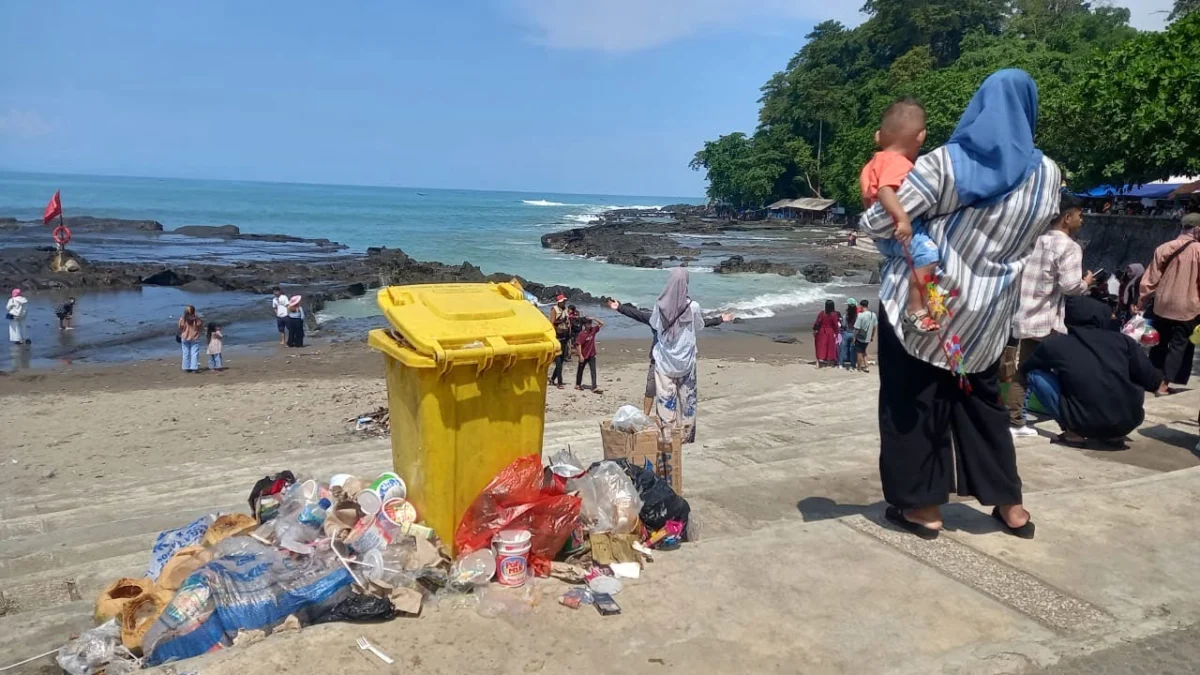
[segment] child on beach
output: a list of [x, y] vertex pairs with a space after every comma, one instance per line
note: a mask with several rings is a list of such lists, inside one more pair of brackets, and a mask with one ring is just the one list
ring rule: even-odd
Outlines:
[[604, 324], [596, 318], [580, 318], [581, 327], [575, 339], [579, 361], [577, 369], [576, 385], [575, 390], [583, 391], [582, 380], [585, 367], [590, 367], [592, 387], [592, 392], [598, 394], [602, 391], [597, 389], [596, 344], [595, 345], [596, 336]]
[[207, 344], [206, 351], [209, 357], [209, 369], [213, 371], [220, 371], [224, 370], [222, 357], [223, 345], [223, 334], [220, 326], [216, 323], [210, 322], [207, 327]]
[[897, 198], [897, 191], [912, 169], [926, 138], [926, 112], [916, 100], [906, 98], [895, 101], [886, 110], [875, 138], [879, 150], [862, 170], [860, 180], [864, 209], [878, 201], [895, 222], [895, 235], [893, 239], [879, 239], [875, 241], [877, 249], [886, 257], [905, 259], [905, 245], [911, 255], [916, 279], [909, 287], [905, 324], [919, 333], [936, 333], [941, 328], [926, 306], [921, 289], [931, 280], [940, 261], [938, 248], [928, 235], [922, 223], [913, 224]]

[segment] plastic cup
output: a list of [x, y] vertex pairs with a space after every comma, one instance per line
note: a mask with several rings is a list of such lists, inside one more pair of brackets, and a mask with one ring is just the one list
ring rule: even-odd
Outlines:
[[383, 501], [377, 493], [371, 490], [363, 490], [357, 494], [356, 500], [364, 514], [364, 517], [373, 516], [379, 513], [383, 505]]

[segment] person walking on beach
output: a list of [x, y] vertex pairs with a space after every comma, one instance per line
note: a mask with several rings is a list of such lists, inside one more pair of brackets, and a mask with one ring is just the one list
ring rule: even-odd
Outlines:
[[22, 291], [18, 287], [11, 290], [11, 296], [6, 305], [6, 317], [9, 323], [9, 341], [15, 345], [29, 345], [32, 341], [26, 336], [25, 327], [25, 321], [27, 314], [27, 299], [22, 295]]
[[1010, 432], [1016, 438], [1037, 436], [1036, 430], [1026, 424], [1026, 379], [1018, 369], [1020, 364], [1031, 356], [1041, 342], [1053, 333], [1066, 334], [1065, 313], [1065, 298], [1083, 295], [1092, 284], [1095, 276], [1089, 271], [1085, 276], [1082, 270], [1082, 248], [1073, 239], [1082, 227], [1082, 200], [1064, 191], [1059, 200], [1059, 214], [1047, 232], [1039, 237], [1032, 253], [1027, 260], [1020, 279], [1020, 299], [1012, 330], [1012, 338], [1018, 342], [1005, 348], [1001, 366], [1001, 381], [1009, 382], [1005, 403], [1009, 411]]
[[297, 295], [290, 298], [287, 305], [288, 315], [287, 313], [288, 331], [286, 346], [290, 348], [300, 348], [304, 347], [305, 326], [305, 311], [302, 306], [302, 296]]
[[[651, 325], [652, 342], [644, 396], [643, 412], [648, 416], [654, 408], [657, 390], [654, 351], [658, 341], [658, 333]], [[650, 326], [650, 320], [652, 313], [627, 303], [622, 303], [615, 299], [609, 299], [607, 304], [610, 309], [638, 322]], [[723, 313], [718, 316], [704, 319], [704, 328], [714, 328], [734, 320], [733, 313]]]
[[673, 428], [675, 433], [681, 435], [683, 444], [695, 441], [698, 397], [697, 388], [697, 334], [706, 324], [699, 304], [690, 298], [688, 269], [681, 267], [671, 269], [668, 281], [651, 314], [650, 326], [657, 334], [658, 338], [653, 350], [656, 373], [656, 413], [664, 429]]
[[571, 347], [570, 343], [572, 330], [566, 295], [559, 295], [556, 299], [556, 303], [550, 310], [550, 320], [555, 330], [560, 346], [560, 352], [555, 361], [555, 367], [549, 383], [560, 389], [564, 389], [563, 374], [563, 366], [568, 357], [568, 353]]
[[74, 309], [76, 302], [75, 297], [69, 297], [67, 302], [57, 308], [55, 314], [59, 322], [60, 330], [73, 330], [72, 322]]
[[223, 333], [220, 325], [210, 321], [207, 328], [207, 341], [206, 352], [209, 357], [209, 370], [219, 372], [224, 370], [222, 354], [223, 350]]
[[177, 322], [177, 338], [181, 346], [182, 360], [182, 370], [191, 373], [198, 373], [198, 361], [201, 333], [204, 328], [204, 322], [197, 314], [194, 306], [189, 305], [185, 307], [183, 316]]
[[287, 345], [288, 314], [289, 314], [288, 306], [289, 302], [289, 297], [283, 294], [281, 288], [277, 286], [273, 290], [272, 311], [276, 321], [276, 327], [280, 337], [280, 345]]
[[575, 390], [583, 391], [582, 381], [585, 368], [590, 368], [592, 387], [593, 393], [603, 393], [597, 387], [597, 368], [596, 359], [597, 355], [596, 336], [604, 325], [602, 321], [588, 317], [580, 317], [579, 322], [580, 328], [575, 338], [578, 360], [576, 383]]
[[859, 309], [857, 301], [853, 298], [848, 298], [842, 325], [841, 342], [838, 347], [839, 356], [838, 364], [842, 369], [852, 370], [857, 367], [857, 354], [855, 340], [855, 324]]
[[865, 373], [869, 372], [868, 363], [868, 347], [875, 340], [876, 336], [878, 321], [877, 315], [869, 309], [870, 305], [869, 301], [863, 300], [860, 305], [854, 326], [854, 344], [858, 370]]
[[842, 324], [841, 316], [836, 310], [834, 300], [827, 300], [824, 309], [818, 316], [812, 327], [814, 337], [815, 353], [818, 368], [837, 365], [838, 357], [838, 340]]
[[1193, 367], [1194, 345], [1188, 340], [1200, 321], [1200, 246], [1196, 246], [1200, 224], [1200, 213], [1191, 213], [1182, 218], [1183, 231], [1177, 238], [1158, 247], [1141, 283], [1139, 305], [1152, 315], [1152, 322], [1160, 337], [1160, 343], [1150, 350], [1150, 358], [1155, 367], [1160, 369], [1166, 378], [1156, 394], [1163, 395], [1169, 394], [1169, 384], [1187, 385]]
[[[975, 94], [947, 144], [919, 158], [896, 195], [909, 218], [924, 217], [929, 236], [953, 264], [947, 265], [941, 285], [958, 295], [943, 323], [941, 336], [911, 331], [903, 321], [912, 275], [904, 259], [888, 258], [882, 270], [878, 365], [879, 376], [880, 478], [887, 503], [886, 518], [899, 528], [927, 539], [936, 538], [943, 526], [940, 506], [948, 502], [951, 489], [993, 508], [992, 515], [1009, 534], [1031, 539], [1035, 529], [1025, 507], [1007, 409], [1000, 400], [998, 372], [1019, 300], [1015, 282], [1037, 240], [1057, 214], [1062, 180], [1059, 168], [1034, 145], [1039, 100], [1035, 82], [1024, 70], [1008, 69], [990, 75]], [[859, 226], [872, 238], [893, 237], [895, 219], [878, 203], [862, 215]]]

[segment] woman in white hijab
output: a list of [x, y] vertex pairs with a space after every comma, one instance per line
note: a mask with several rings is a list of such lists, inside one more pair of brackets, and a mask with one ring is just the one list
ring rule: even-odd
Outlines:
[[25, 320], [27, 313], [27, 300], [22, 294], [21, 289], [12, 289], [11, 297], [6, 304], [6, 317], [9, 323], [9, 340], [15, 345], [29, 344], [30, 340], [26, 337], [25, 328]]
[[689, 277], [687, 269], [680, 267], [672, 270], [665, 288], [657, 301], [650, 318], [650, 326], [657, 334], [657, 342], [654, 348], [656, 387], [655, 410], [665, 427], [674, 427], [681, 435], [684, 443], [694, 442], [696, 433], [697, 379], [697, 332], [703, 328], [705, 323], [699, 304], [690, 298], [688, 289]]

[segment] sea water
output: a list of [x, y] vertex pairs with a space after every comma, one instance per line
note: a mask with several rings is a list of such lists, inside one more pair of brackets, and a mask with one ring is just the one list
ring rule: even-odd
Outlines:
[[[186, 225], [236, 225], [245, 233], [269, 233], [332, 239], [361, 252], [370, 246], [398, 247], [416, 259], [456, 264], [469, 260], [487, 273], [502, 272], [517, 274], [538, 282], [578, 287], [590, 293], [646, 305], [660, 292], [668, 272], [619, 266], [545, 250], [539, 242], [543, 234], [583, 225], [606, 209], [702, 203], [698, 198], [634, 195], [592, 195], [484, 191], [40, 174], [0, 172], [0, 215], [35, 221], [55, 190], [61, 190], [65, 214], [160, 221], [167, 230]], [[692, 267], [692, 294], [706, 310], [728, 310], [744, 318], [769, 317], [783, 309], [806, 306], [824, 299], [830, 290], [797, 277], [786, 278], [775, 275], [718, 275], [710, 272], [713, 260], [702, 259]], [[770, 235], [729, 235], [743, 244], [771, 245]], [[343, 302], [342, 311], [348, 315], [374, 313], [373, 303], [365, 299], [359, 308]]]
[[[532, 193], [39, 174], [0, 172], [0, 216], [37, 221], [51, 195], [60, 189], [65, 214], [158, 221], [168, 230], [187, 225], [236, 225], [245, 233], [282, 234], [339, 241], [358, 253], [373, 245], [401, 249], [416, 259], [456, 264], [468, 261], [485, 271], [518, 274], [539, 283], [573, 286], [594, 294], [649, 307], [663, 286], [669, 271], [631, 268], [542, 249], [541, 235], [584, 225], [605, 210], [701, 202], [697, 199], [663, 196]], [[228, 346], [273, 340], [274, 322], [269, 320], [269, 299], [244, 294], [194, 293], [179, 289], [147, 288], [82, 294], [74, 332], [59, 333], [52, 309], [73, 291], [31, 292], [30, 329], [34, 350], [11, 356], [0, 351], [0, 370], [23, 366], [16, 357], [42, 365], [66, 358], [93, 361], [137, 359], [172, 353], [174, 324], [182, 304], [195, 304], [206, 317], [234, 323], [226, 332]], [[706, 311], [728, 311], [745, 320], [785, 315], [858, 290], [774, 275], [719, 275], [711, 272], [723, 255], [714, 249], [692, 264], [691, 292]], [[151, 239], [114, 233], [104, 237], [103, 254], [96, 259], [164, 262], [254, 256], [298, 258], [296, 245], [259, 243], [238, 247], [199, 239], [170, 237]], [[332, 303], [318, 316], [323, 326], [355, 334], [380, 321], [372, 293], [362, 298]], [[773, 244], [770, 232], [702, 237], [745, 248], [761, 246], [767, 253]], [[604, 310], [591, 309], [607, 322], [606, 337], [641, 334], [633, 324]], [[85, 237], [72, 246], [87, 258], [92, 252]], [[763, 330], [780, 330], [766, 321]]]

